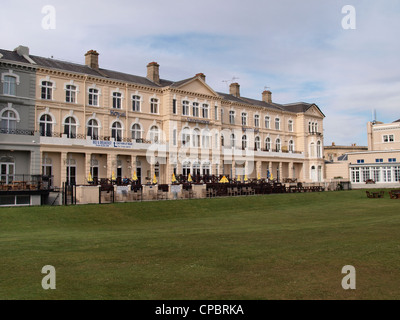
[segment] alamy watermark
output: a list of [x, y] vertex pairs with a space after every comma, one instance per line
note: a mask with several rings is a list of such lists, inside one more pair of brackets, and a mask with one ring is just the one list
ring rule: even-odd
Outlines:
[[356, 10], [354, 6], [350, 5], [347, 5], [342, 8], [342, 14], [347, 14], [342, 18], [341, 25], [342, 23], [342, 28], [346, 30], [355, 30], [356, 28]]
[[342, 280], [342, 287], [344, 290], [348, 290], [350, 289], [355, 290], [356, 288], [356, 271], [355, 267], [350, 265], [347, 265], [342, 268], [342, 274], [346, 274], [346, 275]]
[[45, 15], [42, 19], [41, 24], [42, 28], [45, 30], [52, 30], [56, 29], [56, 10], [54, 6], [50, 5], [47, 5], [42, 8], [41, 13]]
[[43, 267], [41, 273], [46, 275], [47, 276], [43, 277], [41, 284], [43, 289], [46, 290], [50, 290], [48, 289], [55, 290], [56, 288], [56, 272], [55, 267], [50, 265], [47, 265]]

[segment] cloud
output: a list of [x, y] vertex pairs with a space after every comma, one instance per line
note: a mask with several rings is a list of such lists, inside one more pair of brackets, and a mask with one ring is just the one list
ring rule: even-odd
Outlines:
[[[352, 4], [356, 10], [356, 30], [343, 30], [341, 22], [345, 15], [340, 11], [349, 2], [340, 0], [279, 1], [251, 0], [245, 2], [236, 0], [202, 1], [174, 0], [168, 1], [160, 0], [138, 1], [116, 0], [111, 3], [107, 1], [66, 1], [53, 0], [51, 4], [55, 7], [57, 15], [57, 30], [42, 30], [41, 23], [43, 16], [41, 9], [48, 1], [13, 1], [3, 4], [4, 15], [0, 23], [1, 30], [8, 30], [1, 35], [2, 48], [13, 49], [20, 44], [29, 45], [33, 54], [81, 63], [87, 50], [96, 49], [100, 54], [100, 63], [102, 67], [144, 76], [147, 63], [154, 60], [160, 63], [161, 78], [179, 81], [200, 72], [207, 74], [207, 81], [215, 90], [227, 92], [228, 88], [224, 80], [239, 78], [242, 95], [252, 98], [260, 98], [263, 87], [268, 86], [273, 93], [273, 100], [279, 103], [302, 101], [316, 103], [327, 116], [325, 120], [325, 140], [346, 143], [366, 144], [366, 121], [371, 120], [371, 110], [376, 109], [380, 121], [389, 122], [399, 119], [400, 87], [399, 71], [400, 31], [400, 3], [388, 0], [378, 1], [353, 0]], [[343, 124], [341, 132], [337, 130], [338, 123]]]

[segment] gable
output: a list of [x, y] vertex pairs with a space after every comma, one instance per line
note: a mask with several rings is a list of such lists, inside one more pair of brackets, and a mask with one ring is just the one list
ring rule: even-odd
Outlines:
[[306, 110], [305, 115], [313, 116], [318, 117], [325, 118], [325, 116], [318, 107], [314, 104], [313, 104]]
[[177, 87], [177, 88], [181, 90], [190, 92], [200, 94], [211, 96], [218, 96], [216, 92], [210, 87], [205, 83], [197, 78], [196, 78], [184, 83]]

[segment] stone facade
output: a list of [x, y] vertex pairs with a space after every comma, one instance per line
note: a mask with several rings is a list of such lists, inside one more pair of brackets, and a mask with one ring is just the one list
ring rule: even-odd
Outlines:
[[[171, 81], [160, 78], [160, 66], [155, 61], [147, 64], [147, 77], [138, 76], [102, 69], [98, 52], [91, 50], [85, 54], [85, 64], [78, 65], [30, 55], [36, 72], [34, 108], [27, 114], [22, 115], [27, 126], [35, 131], [40, 145], [40, 157], [43, 170], [54, 177], [53, 184], [60, 187], [65, 182], [83, 185], [87, 184], [89, 174], [95, 178], [130, 178], [136, 173], [141, 183], [147, 183], [156, 176], [159, 183], [170, 184], [172, 175], [226, 175], [233, 178], [246, 175], [250, 178], [265, 178], [270, 174], [279, 180], [290, 179], [306, 182], [323, 181], [324, 174], [323, 145], [323, 121], [325, 116], [315, 104], [304, 103], [280, 104], [273, 102], [271, 92], [262, 92], [259, 100], [241, 97], [239, 83], [231, 84], [230, 94], [216, 92], [207, 84], [205, 75], [201, 73], [182, 81]], [[10, 54], [3, 50], [4, 55]]]

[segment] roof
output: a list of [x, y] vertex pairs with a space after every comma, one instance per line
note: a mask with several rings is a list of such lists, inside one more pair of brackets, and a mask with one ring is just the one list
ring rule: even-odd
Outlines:
[[30, 63], [24, 57], [20, 56], [17, 52], [13, 51], [11, 51], [0, 49], [0, 54], [2, 54], [2, 59], [18, 62], [23, 63]]
[[[166, 87], [176, 88], [198, 77], [198, 75], [190, 78], [178, 81], [173, 81], [162, 79], [161, 78], [159, 84], [153, 82], [147, 78], [142, 76], [133, 75], [125, 73], [101, 68], [97, 69], [93, 69], [86, 65], [63, 61], [50, 58], [46, 58], [33, 55], [28, 56], [39, 66], [47, 68], [55, 69], [99, 77], [128, 82], [136, 84], [159, 88]], [[282, 111], [286, 111], [296, 113], [304, 113], [313, 106], [318, 107], [314, 104], [299, 102], [292, 104], [286, 104], [268, 103], [261, 100], [257, 100], [243, 97], [237, 97], [231, 94], [216, 92], [222, 99], [236, 103], [239, 103]], [[24, 63], [31, 63], [29, 61], [15, 51], [11, 51], [0, 49], [1, 59], [2, 59]]]
[[399, 120], [394, 121], [394, 123], [400, 122], [400, 119], [397, 119]]

